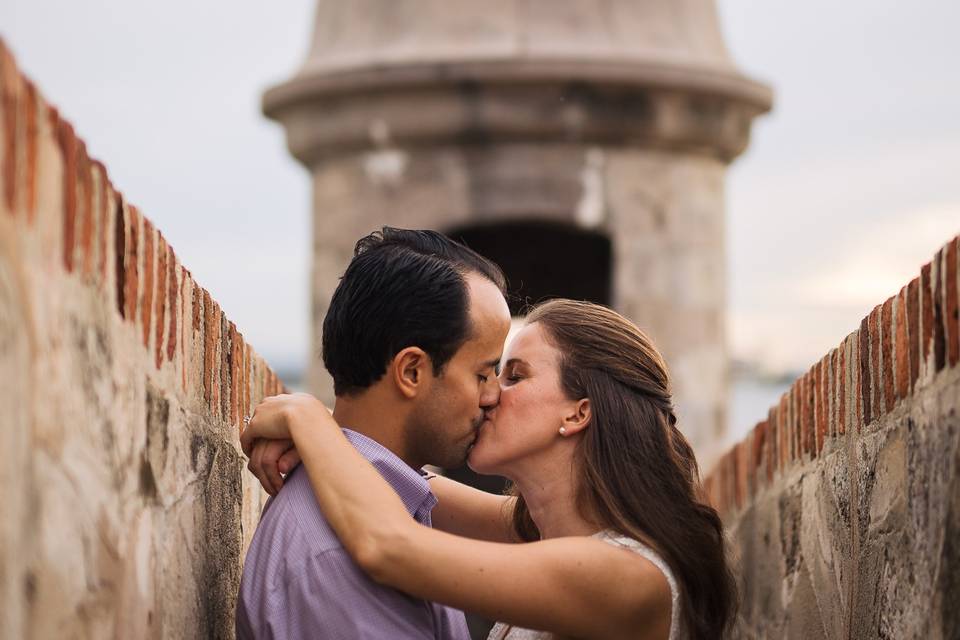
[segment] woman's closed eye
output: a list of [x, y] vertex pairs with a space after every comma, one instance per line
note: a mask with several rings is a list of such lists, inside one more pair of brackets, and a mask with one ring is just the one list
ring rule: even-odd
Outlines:
[[515, 372], [511, 372], [502, 376], [504, 381], [503, 383], [506, 387], [506, 385], [514, 384], [519, 381], [523, 379], [523, 377]]

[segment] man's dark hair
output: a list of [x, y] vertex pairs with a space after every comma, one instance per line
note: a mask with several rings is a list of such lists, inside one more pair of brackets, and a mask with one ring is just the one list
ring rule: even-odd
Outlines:
[[471, 335], [466, 274], [473, 272], [486, 277], [505, 293], [505, 277], [497, 265], [465, 246], [435, 231], [398, 229], [385, 226], [358, 241], [352, 259], [332, 297], [323, 325], [322, 354], [324, 365], [333, 377], [335, 395], [348, 395], [367, 389], [384, 375], [388, 363], [399, 351], [411, 346], [420, 347], [430, 357], [434, 373], [439, 376], [448, 361]]

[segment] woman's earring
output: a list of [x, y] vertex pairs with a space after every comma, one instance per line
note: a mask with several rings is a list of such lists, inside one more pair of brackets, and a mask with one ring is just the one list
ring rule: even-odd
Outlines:
[[559, 432], [561, 436], [567, 435], [566, 434], [566, 428], [564, 427], [560, 427]]

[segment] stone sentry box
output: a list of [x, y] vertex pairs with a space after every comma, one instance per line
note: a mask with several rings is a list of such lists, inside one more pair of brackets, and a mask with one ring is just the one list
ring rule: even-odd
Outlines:
[[[707, 467], [724, 432], [726, 402], [724, 180], [727, 165], [746, 148], [752, 119], [771, 108], [771, 90], [738, 74], [722, 42], [713, 0], [494, 2], [447, 3], [353, 0], [318, 3], [313, 41], [304, 65], [291, 79], [264, 94], [264, 112], [285, 126], [290, 152], [309, 169], [314, 189], [313, 345], [318, 346], [326, 305], [359, 237], [382, 225], [437, 229], [459, 237], [506, 267], [517, 312], [524, 302], [554, 296], [584, 298], [610, 304], [648, 330], [671, 364], [681, 424]], [[332, 387], [319, 359], [312, 359], [309, 388], [330, 401]]]

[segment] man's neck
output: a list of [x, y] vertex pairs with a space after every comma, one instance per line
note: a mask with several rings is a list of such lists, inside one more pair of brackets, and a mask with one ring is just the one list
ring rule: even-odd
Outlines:
[[339, 425], [361, 434], [375, 441], [392, 452], [412, 468], [419, 469], [417, 461], [410, 460], [406, 448], [404, 428], [405, 414], [397, 410], [394, 404], [379, 397], [374, 389], [369, 389], [357, 396], [337, 396], [332, 415]]

